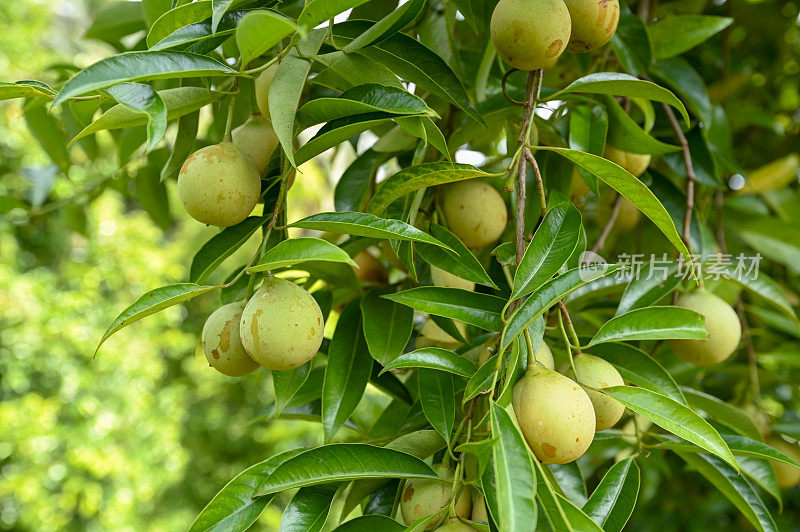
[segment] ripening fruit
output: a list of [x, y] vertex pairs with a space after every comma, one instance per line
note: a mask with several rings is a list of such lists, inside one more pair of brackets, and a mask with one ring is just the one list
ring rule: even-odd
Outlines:
[[307, 291], [292, 282], [270, 275], [264, 281], [261, 287], [252, 297], [244, 309], [241, 319], [240, 331], [242, 343], [247, 351], [259, 364], [272, 370], [287, 370], [297, 368], [312, 359], [317, 352], [322, 342], [324, 325], [322, 313], [316, 301]]
[[240, 223], [251, 213], [260, 196], [261, 185], [259, 173], [254, 163], [237, 147], [231, 142], [224, 141], [200, 149], [187, 158], [179, 172], [178, 181], [178, 190], [179, 196], [187, 212], [195, 219], [206, 224], [223, 227], [231, 226]]
[[563, 0], [500, 0], [492, 14], [490, 28], [492, 41], [500, 57], [516, 69], [527, 71], [553, 67], [566, 47], [570, 39], [571, 27], [570, 14]]
[[570, 14], [572, 30], [568, 50], [575, 53], [583, 53], [592, 51], [606, 44], [614, 36], [620, 16], [619, 0], [564, 0]]
[[225, 375], [236, 377], [247, 375], [260, 366], [253, 360], [243, 347], [239, 334], [241, 314], [245, 306], [246, 301], [239, 301], [222, 306], [212, 313], [206, 321], [203, 328], [201, 338], [204, 352], [210, 366]]
[[477, 532], [477, 529], [468, 524], [461, 521], [455, 517], [451, 517], [446, 523], [439, 527], [435, 529], [435, 532]]
[[[443, 464], [433, 465], [434, 471], [444, 480], [422, 479], [410, 480], [405, 484], [400, 504], [401, 513], [406, 524], [410, 524], [418, 519], [432, 515], [447, 509], [452, 491], [452, 483], [455, 471], [450, 467]], [[470, 515], [472, 503], [471, 493], [469, 487], [464, 487], [455, 504], [455, 514], [466, 519]]]
[[[542, 341], [539, 348], [534, 357], [537, 362], [547, 368], [553, 370], [554, 368], [554, 360], [552, 352], [547, 344], [543, 341]], [[497, 342], [497, 336], [494, 336], [485, 343], [480, 353], [478, 360], [479, 367], [483, 365], [495, 352], [495, 346]]]
[[570, 199], [575, 200], [579, 200], [585, 198], [591, 190], [582, 177], [581, 177], [577, 167], [574, 167], [571, 178], [570, 187]]
[[[624, 381], [616, 368], [608, 362], [598, 357], [583, 353], [574, 357], [574, 364], [578, 375], [577, 382], [581, 385], [593, 404], [595, 414], [597, 431], [605, 430], [615, 425], [623, 415], [625, 408], [621, 403], [607, 395], [589, 388], [597, 389], [624, 385]], [[575, 378], [571, 368], [567, 372], [568, 377]]]
[[[638, 226], [641, 220], [641, 211], [631, 202], [623, 196], [621, 200], [619, 211], [612, 227], [612, 231], [616, 234], [624, 234], [630, 232]], [[610, 217], [613, 210], [613, 205], [616, 199], [616, 195], [603, 195], [600, 199], [597, 207], [596, 216], [599, 223], [604, 226]]]
[[486, 183], [476, 180], [467, 180], [444, 186], [442, 205], [445, 217], [450, 230], [469, 248], [478, 249], [486, 246], [496, 241], [500, 236], [507, 223], [507, 212], [505, 203], [499, 192]]
[[[800, 469], [789, 464], [772, 460], [770, 462], [776, 477], [777, 483], [780, 489], [787, 489], [792, 488], [800, 484]], [[767, 444], [791, 458], [796, 462], [800, 463], [800, 447], [797, 443], [791, 444], [778, 437], [768, 439]]]
[[262, 116], [268, 119], [271, 119], [268, 103], [268, 94], [276, 72], [278, 64], [274, 63], [264, 70], [255, 81], [254, 86], [256, 100], [257, 106]]
[[443, 287], [456, 288], [472, 291], [475, 289], [475, 283], [471, 281], [466, 280], [439, 268], [435, 266], [431, 266], [431, 277], [435, 286]]
[[485, 501], [483, 494], [478, 492], [476, 496], [473, 499], [473, 503], [471, 516], [471, 520], [474, 521], [484, 523], [488, 523], [488, 517], [486, 508]]
[[377, 283], [384, 284], [388, 282], [388, 271], [381, 261], [366, 251], [361, 251], [354, 256], [353, 259], [357, 266], [354, 270], [357, 279], [364, 282]]
[[580, 386], [570, 379], [554, 371], [538, 365], [529, 366], [523, 378], [514, 386], [512, 404], [521, 430], [529, 446], [539, 460], [545, 463], [556, 463], [561, 464], [571, 462], [583, 455], [593, 441], [596, 423], [593, 405], [588, 396]]
[[719, 297], [702, 288], [691, 293], [679, 295], [676, 302], [677, 306], [687, 308], [699, 313], [705, 317], [705, 326], [710, 339], [696, 340], [687, 339], [681, 340], [670, 340], [669, 342], [674, 352], [684, 360], [698, 366], [707, 366], [719, 363], [728, 358], [738, 347], [741, 337], [741, 325], [737, 314], [729, 304]]
[[617, 148], [609, 144], [606, 144], [603, 156], [606, 159], [615, 163], [623, 168], [636, 177], [639, 177], [648, 167], [651, 161], [651, 154], [642, 154], [624, 151]]
[[278, 139], [270, 122], [262, 116], [258, 115], [252, 115], [245, 123], [232, 130], [232, 141], [256, 165], [260, 176], [264, 176], [267, 170], [271, 156], [275, 148], [278, 144]]

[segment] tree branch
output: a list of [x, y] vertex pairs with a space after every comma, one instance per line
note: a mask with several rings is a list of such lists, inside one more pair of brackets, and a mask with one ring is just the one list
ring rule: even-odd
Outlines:
[[591, 249], [591, 253], [597, 254], [601, 250], [602, 250], [618, 216], [620, 211], [623, 197], [621, 195], [617, 194], [616, 198], [613, 204], [612, 210], [609, 217], [600, 234], [596, 242]]
[[687, 140], [677, 119], [671, 107], [665, 103], [661, 103], [669, 120], [673, 130], [680, 143], [687, 174], [686, 189], [686, 207], [683, 222], [683, 238], [687, 247], [691, 254], [691, 219], [694, 206], [694, 197], [696, 177]]

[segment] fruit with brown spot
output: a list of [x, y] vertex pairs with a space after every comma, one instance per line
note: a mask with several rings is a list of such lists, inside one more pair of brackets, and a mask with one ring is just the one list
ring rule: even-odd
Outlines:
[[[593, 355], [583, 353], [574, 357], [574, 363], [578, 378], [576, 380], [581, 385], [593, 404], [595, 414], [597, 431], [605, 430], [615, 425], [623, 415], [625, 408], [621, 403], [607, 395], [592, 389], [599, 389], [614, 386], [624, 386], [624, 381], [617, 369], [607, 361]], [[575, 375], [570, 368], [566, 374], [569, 378], [574, 379]]]
[[[403, 491], [400, 503], [400, 510], [406, 524], [410, 524], [418, 519], [442, 512], [446, 512], [452, 492], [452, 484], [454, 473], [452, 468], [442, 464], [432, 466], [434, 470], [442, 480], [428, 479], [415, 479], [407, 482]], [[472, 501], [470, 489], [466, 486], [458, 496], [455, 505], [455, 514], [468, 519], [471, 511]]]
[[571, 462], [583, 455], [593, 441], [596, 423], [593, 405], [585, 391], [576, 383], [565, 376], [537, 364], [529, 366], [525, 374], [514, 387], [512, 403], [521, 430], [528, 444], [538, 459], [545, 463], [556, 463], [561, 464]]
[[571, 30], [570, 14], [563, 0], [500, 0], [493, 11], [490, 24], [491, 38], [499, 56], [514, 68], [526, 71], [551, 68], [555, 65], [569, 42]]
[[195, 219], [205, 224], [223, 227], [235, 225], [242, 221], [251, 213], [259, 198], [261, 189], [260, 175], [254, 163], [236, 146], [230, 142], [224, 141], [218, 144], [205, 147], [192, 154], [183, 164], [178, 177], [178, 190], [179, 196], [187, 212]]
[[507, 223], [507, 211], [505, 203], [500, 193], [488, 184], [478, 180], [468, 180], [446, 185], [442, 193], [442, 207], [449, 229], [468, 247], [474, 249], [482, 248], [496, 241], [500, 236]]
[[673, 351], [685, 361], [698, 366], [707, 366], [719, 363], [727, 359], [738, 347], [741, 337], [741, 324], [735, 311], [726, 301], [702, 288], [691, 293], [679, 295], [675, 305], [695, 311], [705, 317], [705, 327], [709, 335], [709, 339], [693, 340], [689, 339], [668, 341]]
[[260, 367], [245, 350], [240, 338], [240, 318], [245, 305], [245, 301], [238, 301], [220, 307], [209, 316], [204, 325], [201, 337], [202, 344], [206, 358], [210, 366], [225, 375], [235, 377], [247, 375]]
[[606, 44], [613, 36], [618, 26], [620, 15], [620, 9], [618, 0], [564, 0], [570, 14], [571, 22], [571, 35], [568, 50], [575, 53], [584, 53], [592, 51]]
[[322, 342], [324, 325], [322, 313], [316, 301], [307, 291], [292, 282], [270, 275], [264, 281], [260, 289], [254, 294], [245, 307], [241, 319], [240, 332], [242, 343], [247, 351], [255, 361], [271, 370], [290, 370], [303, 365], [314, 357]]
[[253, 162], [258, 170], [260, 176], [264, 176], [267, 170], [271, 156], [278, 143], [278, 139], [270, 122], [260, 115], [252, 115], [245, 123], [234, 129], [231, 134], [233, 143]]

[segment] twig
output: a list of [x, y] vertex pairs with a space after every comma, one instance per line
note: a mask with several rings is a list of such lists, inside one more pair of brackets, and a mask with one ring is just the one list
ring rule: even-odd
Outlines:
[[525, 157], [532, 168], [537, 186], [540, 201], [541, 219], [545, 217], [547, 213], [547, 206], [545, 190], [539, 166], [531, 150], [527, 146], [524, 150]]
[[614, 202], [611, 213], [596, 242], [591, 249], [591, 253], [596, 254], [601, 250], [602, 250], [618, 216], [621, 208], [623, 197], [618, 194]]
[[741, 324], [742, 334], [745, 344], [751, 384], [754, 402], [758, 403], [760, 395], [760, 386], [758, 374], [758, 370], [756, 356], [756, 351], [752, 339], [751, 331], [749, 325], [744, 309], [743, 301], [741, 295], [737, 299], [735, 307]]
[[686, 191], [686, 207], [683, 222], [683, 238], [688, 249], [691, 255], [691, 223], [692, 213], [694, 206], [694, 193], [696, 178], [688, 142], [676, 117], [671, 107], [665, 103], [661, 103], [669, 120], [673, 130], [680, 143], [682, 151], [687, 174]]

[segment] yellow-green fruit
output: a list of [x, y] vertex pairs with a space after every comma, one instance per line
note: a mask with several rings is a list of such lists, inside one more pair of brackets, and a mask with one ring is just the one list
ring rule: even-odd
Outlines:
[[[454, 338], [444, 330], [432, 319], [428, 319], [419, 330], [420, 335], [416, 341], [417, 348], [428, 347], [444, 347], [449, 348], [461, 343], [460, 341]], [[466, 325], [462, 322], [458, 321], [454, 321], [457, 330], [461, 333], [462, 337], [466, 337]]]
[[[774, 472], [779, 488], [784, 489], [792, 488], [800, 484], [800, 469], [788, 464], [771, 460], [770, 462]], [[770, 438], [766, 443], [784, 454], [796, 462], [800, 463], [800, 447], [797, 443], [791, 444], [780, 438]]]
[[469, 180], [455, 183], [445, 186], [443, 193], [442, 207], [450, 230], [467, 246], [473, 249], [482, 248], [496, 241], [503, 231], [507, 222], [507, 213], [506, 206], [502, 197], [493, 187], [481, 181]]
[[477, 532], [477, 529], [468, 524], [461, 521], [458, 518], [454, 517], [449, 519], [446, 523], [436, 529], [436, 532]]
[[[615, 425], [623, 415], [625, 408], [621, 403], [605, 394], [592, 390], [591, 388], [599, 389], [614, 386], [621, 386], [625, 384], [620, 374], [613, 365], [598, 357], [588, 354], [580, 354], [574, 357], [574, 364], [578, 375], [577, 382], [581, 385], [593, 404], [595, 414], [597, 431], [605, 430]], [[571, 368], [566, 375], [571, 378], [575, 378]]]
[[[401, 513], [406, 524], [410, 524], [419, 519], [447, 510], [452, 491], [453, 469], [442, 464], [432, 466], [434, 470], [443, 480], [425, 479], [411, 480], [406, 483], [402, 496], [400, 504]], [[456, 515], [466, 518], [470, 515], [472, 503], [470, 489], [466, 486], [461, 492], [455, 504], [455, 511]]]
[[493, 12], [490, 25], [491, 37], [499, 56], [513, 67], [525, 71], [535, 70], [554, 66], [565, 49], [570, 39], [571, 27], [570, 14], [563, 0], [500, 0]]
[[388, 271], [381, 261], [366, 251], [360, 251], [353, 259], [357, 266], [354, 269], [356, 278], [364, 282], [378, 283], [385, 284], [388, 280]]
[[479, 493], [473, 498], [473, 504], [471, 516], [471, 520], [474, 521], [484, 523], [488, 523], [488, 517], [486, 508], [485, 501], [483, 494]]
[[604, 158], [613, 162], [620, 166], [636, 177], [640, 176], [649, 166], [651, 159], [651, 154], [642, 154], [624, 151], [617, 148], [607, 143], [603, 154]]
[[475, 283], [459, 277], [435, 266], [431, 266], [431, 277], [435, 286], [443, 287], [456, 288], [472, 291], [475, 289]]
[[261, 177], [266, 173], [271, 155], [278, 144], [278, 139], [269, 121], [260, 115], [252, 115], [245, 123], [232, 130], [232, 142], [246, 154], [256, 166]]
[[271, 118], [268, 104], [268, 94], [276, 72], [278, 64], [274, 63], [262, 72], [256, 80], [254, 86], [257, 106], [260, 112], [265, 118], [269, 119]]
[[232, 143], [224, 141], [218, 144], [202, 148], [191, 155], [183, 164], [178, 177], [178, 190], [179, 196], [187, 212], [195, 219], [206, 224], [223, 227], [235, 225], [242, 221], [251, 213], [259, 198], [261, 189], [260, 176], [255, 164], [237, 147]]
[[572, 174], [570, 185], [570, 198], [574, 200], [584, 198], [590, 191], [589, 187], [581, 176], [577, 168], [574, 168]]
[[585, 391], [574, 381], [554, 371], [538, 365], [529, 366], [523, 378], [514, 386], [512, 404], [521, 430], [529, 446], [539, 460], [545, 463], [556, 463], [561, 464], [571, 462], [583, 455], [593, 441], [596, 423], [593, 405]]
[[[617, 234], [623, 234], [631, 231], [637, 227], [641, 220], [641, 211], [631, 202], [626, 197], [621, 197], [619, 211], [612, 227], [613, 232]], [[613, 210], [613, 205], [616, 200], [616, 196], [612, 195], [604, 195], [598, 203], [597, 214], [597, 218], [599, 223], [604, 226], [607, 221], [610, 217]]]
[[564, 0], [571, 16], [572, 30], [568, 50], [575, 53], [583, 53], [592, 51], [606, 44], [613, 36], [617, 28], [620, 16], [619, 0]]
[[242, 343], [247, 351], [259, 364], [272, 370], [287, 370], [297, 368], [312, 359], [317, 352], [322, 342], [324, 325], [322, 313], [317, 303], [309, 293], [295, 284], [284, 279], [270, 276], [265, 279], [261, 287], [252, 297], [242, 313], [240, 331]]
[[719, 297], [703, 289], [699, 289], [692, 293], [683, 294], [677, 298], [676, 304], [681, 307], [691, 309], [705, 317], [705, 327], [709, 335], [709, 339], [697, 340], [670, 340], [670, 344], [674, 352], [684, 360], [698, 366], [708, 366], [724, 361], [735, 351], [739, 344], [741, 337], [741, 325], [737, 314], [729, 304]]
[[247, 375], [259, 367], [246, 351], [241, 341], [239, 332], [241, 315], [245, 305], [245, 301], [239, 301], [222, 306], [211, 314], [204, 324], [201, 337], [204, 352], [210, 366], [225, 375], [236, 377]]

